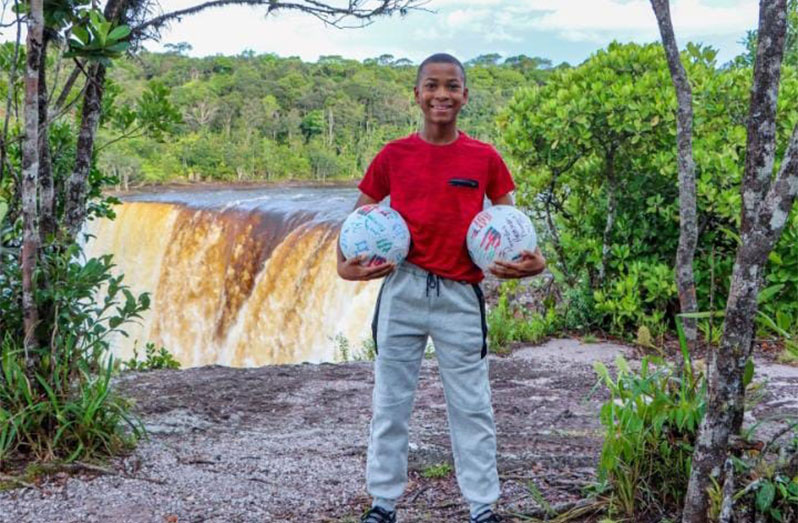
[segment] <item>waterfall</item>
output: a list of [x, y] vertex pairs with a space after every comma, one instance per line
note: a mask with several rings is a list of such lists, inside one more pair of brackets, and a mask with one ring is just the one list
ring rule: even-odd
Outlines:
[[[339, 219], [321, 219], [306, 205], [271, 209], [263, 205], [196, 206], [182, 201], [126, 201], [116, 208], [117, 219], [90, 221], [86, 231], [95, 237], [86, 243], [86, 255], [90, 257], [113, 253], [116, 271], [125, 275], [124, 282], [134, 294], [150, 292], [152, 305], [140, 321], [123, 327], [129, 337], [116, 336], [111, 343], [115, 358], [130, 359], [136, 346], [140, 357], [147, 342], [166, 347], [184, 367], [214, 364], [245, 367], [272, 364], [336, 361], [343, 337], [355, 351], [370, 337], [370, 319], [380, 282], [349, 282], [339, 279], [334, 266]], [[341, 198], [350, 206], [354, 200]]]

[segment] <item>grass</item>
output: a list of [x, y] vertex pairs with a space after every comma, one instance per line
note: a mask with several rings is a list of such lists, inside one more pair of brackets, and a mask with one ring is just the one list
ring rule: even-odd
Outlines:
[[182, 366], [165, 347], [156, 348], [154, 343], [147, 343], [145, 347], [145, 359], [139, 360], [139, 355], [137, 350], [134, 346], [133, 353], [133, 357], [129, 360], [122, 363], [122, 366], [128, 370], [134, 370], [141, 371], [163, 369], [178, 369]]
[[447, 462], [427, 466], [421, 473], [424, 478], [431, 479], [441, 479], [446, 478], [450, 476], [453, 470], [452, 466]]
[[371, 339], [364, 339], [358, 349], [353, 349], [352, 345], [348, 338], [339, 332], [332, 340], [335, 345], [335, 361], [340, 362], [363, 361], [374, 361], [376, 357], [375, 342]]

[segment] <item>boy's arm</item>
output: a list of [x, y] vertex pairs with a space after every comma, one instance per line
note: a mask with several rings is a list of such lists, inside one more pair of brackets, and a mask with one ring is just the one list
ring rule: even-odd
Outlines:
[[[517, 262], [509, 262], [497, 260], [489, 267], [489, 271], [497, 277], [506, 279], [511, 278], [520, 278], [537, 275], [545, 270], [545, 260], [539, 248], [536, 248], [534, 252], [528, 251], [523, 251], [521, 255], [521, 260]], [[514, 205], [511, 194], [508, 193], [492, 201], [492, 205]]]
[[[346, 260], [340, 248], [340, 243], [336, 241], [337, 263], [337, 272], [340, 277], [346, 280], [367, 280], [380, 278], [388, 274], [394, 270], [395, 264], [388, 262], [378, 265], [370, 267], [364, 267], [359, 264], [366, 258], [362, 255], [348, 260]], [[354, 207], [355, 210], [365, 205], [379, 203], [375, 200], [362, 192]]]

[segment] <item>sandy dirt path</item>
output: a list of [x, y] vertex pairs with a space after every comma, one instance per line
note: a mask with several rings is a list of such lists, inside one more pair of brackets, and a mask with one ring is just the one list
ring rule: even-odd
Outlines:
[[[109, 464], [115, 475], [86, 473], [49, 477], [37, 487], [0, 492], [0, 522], [53, 522], [310, 522], [355, 521], [368, 504], [364, 476], [373, 364], [361, 363], [279, 366], [243, 369], [214, 366], [183, 370], [124, 374], [118, 380], [119, 389], [136, 400], [136, 408], [150, 431], [150, 440], [142, 442], [134, 453]], [[493, 398], [497, 424], [502, 495], [500, 505], [505, 514], [540, 509], [526, 486], [531, 480], [552, 504], [578, 499], [582, 487], [592, 479], [602, 437], [597, 415], [603, 396], [586, 399], [596, 379], [591, 366], [595, 359], [610, 364], [619, 353], [634, 358], [634, 349], [607, 343], [586, 344], [562, 338], [539, 346], [519, 347], [506, 357], [490, 356]], [[434, 359], [424, 363], [411, 426], [410, 481], [400, 504], [400, 522], [466, 522], [467, 511], [452, 474], [431, 480], [421, 475], [430, 466], [452, 462], [443, 394]], [[767, 382], [765, 394], [753, 412], [753, 417], [798, 414], [798, 368], [762, 363], [756, 377]]]

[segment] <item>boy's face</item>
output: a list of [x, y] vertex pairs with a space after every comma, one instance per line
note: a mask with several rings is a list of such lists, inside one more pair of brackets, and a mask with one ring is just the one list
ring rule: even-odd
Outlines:
[[460, 109], [466, 104], [468, 97], [468, 90], [465, 86], [464, 77], [458, 65], [447, 63], [428, 63], [422, 69], [418, 83], [414, 88], [415, 98], [424, 115], [426, 123], [443, 125], [455, 122]]

